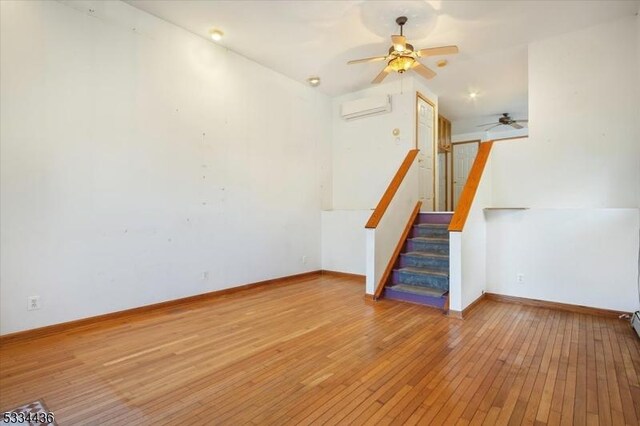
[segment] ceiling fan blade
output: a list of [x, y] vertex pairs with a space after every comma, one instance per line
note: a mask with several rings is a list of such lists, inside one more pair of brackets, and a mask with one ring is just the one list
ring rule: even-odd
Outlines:
[[475, 126], [477, 127], [481, 127], [491, 125], [501, 124], [499, 123], [495, 123], [495, 122], [493, 123], [488, 123]]
[[417, 61], [415, 61], [412, 68], [415, 71], [423, 77], [427, 79], [430, 79], [436, 76], [436, 75], [435, 71], [434, 71]]
[[351, 65], [352, 64], [364, 63], [375, 62], [384, 60], [388, 57], [386, 56], [379, 56], [375, 57], [371, 57], [348, 61], [347, 64]]
[[451, 46], [445, 46], [430, 48], [421, 49], [417, 53], [419, 57], [435, 56], [442, 55], [457, 54], [459, 51], [457, 46], [453, 45]]
[[524, 120], [513, 120], [516, 122], [527, 122], [530, 120], [526, 119], [522, 119]]
[[387, 66], [372, 80], [372, 84], [376, 84], [381, 83], [384, 79], [392, 70], [393, 69], [389, 66]]
[[406, 50], [406, 37], [405, 37], [401, 35], [392, 35], [391, 38], [394, 50], [397, 52], [401, 52], [405, 50]]
[[509, 124], [514, 128], [517, 129], [521, 129], [524, 127], [514, 122], [514, 123]]
[[494, 128], [502, 125], [502, 123], [498, 123], [493, 126], [486, 129], [484, 130], [487, 131], [488, 131]]

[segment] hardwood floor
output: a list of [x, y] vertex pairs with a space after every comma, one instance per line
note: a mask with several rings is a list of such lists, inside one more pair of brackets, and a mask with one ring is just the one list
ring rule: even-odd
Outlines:
[[640, 342], [624, 321], [483, 300], [464, 321], [446, 317], [433, 309], [393, 301], [364, 302], [362, 284], [351, 278], [316, 276], [241, 292], [76, 329], [60, 335], [5, 343], [0, 349], [0, 406], [3, 410], [42, 398], [61, 424], [283, 424], [373, 424], [640, 424]]

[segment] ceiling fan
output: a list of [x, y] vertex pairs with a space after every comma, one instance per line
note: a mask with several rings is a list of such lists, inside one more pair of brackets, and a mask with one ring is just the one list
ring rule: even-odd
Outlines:
[[517, 123], [525, 122], [525, 124], [529, 120], [515, 120], [510, 117], [509, 113], [503, 113], [499, 119], [497, 123], [488, 123], [476, 126], [479, 127], [487, 126], [491, 125], [492, 126], [484, 130], [487, 131], [499, 126], [504, 125], [508, 125], [516, 129], [521, 129], [524, 127]]
[[427, 79], [433, 78], [436, 74], [434, 71], [419, 62], [417, 58], [423, 58], [431, 56], [454, 54], [458, 53], [458, 46], [446, 46], [422, 49], [415, 51], [413, 46], [406, 42], [406, 38], [403, 34], [403, 27], [408, 19], [404, 16], [396, 18], [396, 22], [400, 27], [400, 35], [391, 35], [392, 44], [387, 55], [353, 60], [348, 62], [349, 65], [353, 64], [386, 61], [387, 65], [372, 81], [373, 84], [381, 83], [387, 75], [393, 71], [397, 72], [401, 74], [411, 69]]

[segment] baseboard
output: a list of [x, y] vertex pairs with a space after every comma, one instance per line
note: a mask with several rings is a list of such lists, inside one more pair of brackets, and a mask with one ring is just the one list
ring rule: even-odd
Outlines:
[[503, 295], [494, 293], [484, 293], [484, 297], [489, 300], [539, 307], [564, 311], [568, 312], [577, 313], [614, 318], [617, 318], [621, 315], [630, 313], [626, 312], [578, 305], [534, 299]]
[[462, 311], [452, 310], [447, 310], [446, 313], [446, 315], [452, 318], [463, 320], [463, 313]]
[[481, 301], [485, 299], [487, 293], [482, 292], [482, 294], [462, 311], [462, 316], [463, 318], [469, 314], [474, 308], [478, 306]]
[[453, 318], [460, 319], [464, 319], [471, 311], [473, 309], [478, 306], [478, 305], [485, 297], [486, 293], [482, 293], [480, 296], [464, 309], [461, 311], [451, 310], [447, 310], [447, 315]]
[[324, 275], [332, 277], [341, 278], [346, 278], [355, 279], [359, 281], [363, 281], [363, 283], [366, 278], [365, 275], [349, 273], [335, 271], [327, 270], [320, 270], [321, 274]]
[[233, 293], [245, 290], [273, 284], [281, 284], [307, 277], [318, 276], [322, 274], [321, 270], [314, 271], [261, 281], [187, 297], [124, 310], [47, 326], [38, 328], [0, 335], [0, 345], [19, 340], [26, 340], [53, 334], [57, 334], [78, 328], [90, 326], [103, 321], [124, 318], [134, 316], [152, 311], [219, 297]]

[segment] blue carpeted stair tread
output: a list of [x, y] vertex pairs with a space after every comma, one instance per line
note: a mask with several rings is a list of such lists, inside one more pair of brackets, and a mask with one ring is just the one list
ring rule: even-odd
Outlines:
[[406, 267], [402, 267], [404, 268], [394, 269], [394, 271], [403, 272], [407, 272], [416, 274], [429, 275], [434, 275], [444, 277], [449, 277], [448, 271], [435, 270], [424, 268]]
[[413, 251], [411, 252], [401, 253], [402, 256], [411, 256], [430, 257], [437, 258], [445, 260], [449, 260], [449, 256], [445, 254], [435, 252], [417, 251]]
[[442, 229], [448, 229], [449, 225], [450, 224], [436, 224], [423, 223], [414, 225], [413, 226], [421, 228], [425, 228]]
[[434, 258], [440, 256], [445, 256], [440, 259], [446, 260], [450, 259], [449, 258], [448, 254], [445, 254], [441, 252], [425, 250], [423, 251], [413, 251], [405, 253], [401, 253], [401, 255], [420, 256], [422, 256], [428, 258]]
[[431, 287], [421, 286], [416, 286], [405, 284], [396, 284], [396, 285], [388, 287], [396, 291], [398, 291], [420, 295], [424, 296], [437, 297], [443, 297], [448, 291], [444, 290]]
[[444, 243], [448, 244], [449, 242], [449, 238], [445, 238], [425, 237], [412, 237], [414, 238], [409, 238], [409, 240], [428, 243]]

